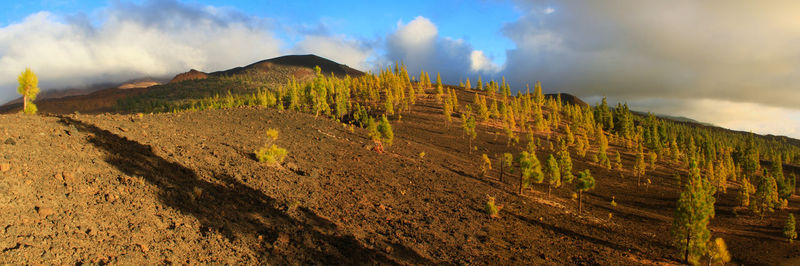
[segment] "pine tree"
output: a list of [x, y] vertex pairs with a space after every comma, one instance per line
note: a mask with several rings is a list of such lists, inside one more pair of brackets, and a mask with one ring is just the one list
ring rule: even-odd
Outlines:
[[467, 89], [471, 89], [471, 87], [472, 89], [470, 80], [467, 76], [464, 87]]
[[650, 166], [651, 170], [655, 170], [656, 166], [657, 158], [657, 154], [653, 151], [649, 151], [648, 155], [649, 159]]
[[316, 75], [313, 81], [311, 89], [311, 93], [313, 106], [315, 114], [315, 118], [321, 114], [319, 113], [328, 114], [330, 111], [330, 107], [327, 101], [328, 96], [327, 95], [328, 90], [326, 87], [326, 80], [325, 76], [321, 74], [321, 70], [318, 65], [315, 68]]
[[565, 125], [565, 133], [566, 137], [567, 145], [571, 146], [574, 144], [575, 140], [570, 127], [567, 123], [567, 125]]
[[583, 212], [582, 211], [582, 193], [595, 188], [595, 180], [588, 169], [584, 171], [578, 173], [578, 177], [576, 181], [576, 189], [579, 193], [579, 213]]
[[522, 151], [519, 157], [520, 169], [521, 173], [520, 176], [520, 182], [519, 193], [522, 194], [523, 188], [527, 187], [532, 183], [530, 182], [541, 183], [543, 180], [543, 175], [540, 163], [536, 155], [526, 152], [528, 151]]
[[471, 107], [468, 105], [464, 113], [461, 114], [462, 123], [462, 127], [466, 135], [469, 140], [469, 154], [472, 150], [472, 144], [471, 146], [472, 141], [476, 138], [477, 134], [476, 133], [476, 124], [474, 116], [472, 114]]
[[559, 142], [561, 142], [560, 146], [560, 150], [558, 153], [558, 164], [560, 168], [561, 172], [561, 178], [567, 183], [571, 183], [574, 178], [572, 172], [572, 161], [567, 147], [563, 140]]
[[637, 185], [641, 183], [641, 178], [645, 175], [646, 171], [646, 165], [644, 159], [644, 154], [642, 145], [640, 143], [637, 150], [636, 159], [633, 170], [634, 175], [637, 177]]
[[746, 178], [747, 177], [743, 178], [737, 195], [737, 199], [740, 207], [749, 207], [750, 205], [750, 194], [752, 194], [755, 190], [755, 189], [748, 179]]
[[534, 102], [535, 102], [537, 106], [541, 107], [544, 103], [544, 97], [542, 89], [541, 82], [537, 81], [535, 84], [534, 89]]
[[369, 117], [368, 118], [366, 123], [366, 127], [368, 134], [374, 142], [379, 142], [381, 137], [381, 133], [378, 130], [377, 124], [374, 119], [375, 118]]
[[620, 172], [624, 171], [623, 170], [622, 167], [621, 154], [617, 151], [615, 151], [615, 160], [614, 158], [615, 165], [615, 169]]
[[18, 91], [23, 97], [23, 112], [26, 114], [35, 114], [37, 111], [37, 107], [33, 102], [36, 98], [40, 90], [38, 86], [38, 79], [36, 75], [32, 72], [30, 68], [26, 68], [18, 77]]
[[451, 102], [449, 99], [445, 99], [443, 103], [443, 115], [445, 116], [445, 120], [448, 122], [452, 122], [452, 118], [453, 106], [452, 107]]
[[551, 153], [547, 161], [547, 173], [549, 186], [548, 187], [548, 195], [549, 197], [551, 188], [557, 188], [561, 186], [561, 179], [560, 168], [557, 161]]
[[483, 82], [481, 77], [479, 75], [479, 77], [476, 84], [476, 90], [483, 90]]
[[487, 108], [485, 97], [480, 96], [477, 92], [473, 95], [475, 95], [474, 101], [477, 106], [478, 117], [480, 117], [483, 122], [488, 122], [490, 114], [489, 113], [488, 106]]
[[685, 261], [692, 264], [697, 264], [700, 257], [706, 254], [707, 250], [707, 244], [710, 238], [710, 232], [707, 227], [710, 220], [715, 214], [714, 207], [715, 199], [713, 196], [714, 192], [714, 188], [707, 179], [701, 177], [700, 172], [696, 160], [692, 157], [690, 164], [688, 182], [686, 182], [678, 200], [671, 231], [676, 241], [676, 245], [684, 256]]
[[775, 180], [771, 175], [763, 175], [760, 179], [753, 198], [752, 197], [750, 205], [751, 209], [763, 219], [764, 214], [767, 212], [773, 212], [775, 208], [780, 207], [780, 201]]
[[784, 175], [782, 167], [783, 162], [780, 155], [778, 155], [777, 158], [773, 158], [771, 168], [770, 170], [776, 181], [778, 189], [779, 197], [782, 199], [788, 199], [793, 193], [794, 187], [792, 180], [787, 180]]
[[783, 235], [788, 238], [789, 243], [792, 243], [793, 239], [797, 238], [797, 234], [796, 230], [795, 219], [794, 215], [791, 213], [789, 213], [785, 224], [783, 230]]
[[599, 146], [599, 150], [597, 155], [600, 165], [604, 166], [606, 169], [611, 170], [611, 164], [609, 158], [607, 157], [608, 141], [604, 133], [603, 132], [602, 128], [599, 128], [598, 130]]
[[504, 153], [502, 157], [501, 159], [500, 157], [500, 168], [501, 166], [500, 173], [500, 178], [501, 182], [505, 182], [503, 177], [505, 170], [504, 168], [508, 168], [508, 172], [513, 172], [513, 166], [512, 168], [514, 157], [513, 159], [513, 154], [509, 153]]
[[489, 109], [490, 117], [497, 119], [501, 117], [498, 107], [497, 100], [494, 98], [492, 98], [492, 103]]
[[452, 88], [448, 90], [449, 97], [448, 97], [452, 102], [453, 109], [454, 111], [458, 111], [459, 109], [459, 107], [457, 95], [454, 89], [452, 89]]
[[441, 80], [440, 73], [437, 72], [436, 85], [436, 97], [437, 101], [441, 103], [442, 97], [443, 93], [444, 94], [442, 81]]
[[390, 146], [392, 145], [394, 136], [391, 125], [388, 120], [386, 116], [387, 115], [383, 115], [380, 122], [377, 125], [377, 129], [379, 133], [380, 131], [382, 141], [386, 143]]

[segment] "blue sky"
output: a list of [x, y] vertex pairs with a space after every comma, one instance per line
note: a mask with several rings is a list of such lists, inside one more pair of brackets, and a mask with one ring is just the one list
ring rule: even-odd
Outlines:
[[[500, 32], [503, 25], [518, 19], [521, 13], [511, 1], [496, 0], [488, 1], [468, 1], [454, 0], [432, 1], [418, 0], [398, 1], [242, 1], [208, 0], [210, 1], [182, 1], [187, 4], [207, 5], [234, 10], [250, 16], [268, 18], [281, 27], [312, 31], [325, 30], [329, 34], [341, 34], [361, 39], [372, 39], [381, 38], [396, 28], [396, 24], [400, 21], [408, 22], [419, 16], [423, 16], [435, 22], [441, 35], [467, 41], [475, 47], [484, 51], [497, 65], [505, 62], [505, 50], [513, 47], [514, 43]], [[108, 7], [110, 3], [119, 1], [95, 0], [42, 0], [38, 1], [17, 1], [1, 12], [0, 26], [4, 26], [21, 20], [33, 13], [44, 11], [67, 16], [84, 13], [88, 15]], [[279, 30], [278, 35], [286, 42], [296, 42], [301, 34]], [[147, 1], [124, 1], [125, 2], [142, 3]]]
[[0, 12], [0, 103], [16, 98], [16, 75], [27, 66], [36, 71], [43, 89], [80, 87], [100, 82], [119, 82], [145, 76], [168, 77], [192, 68], [204, 71], [222, 70], [286, 54], [315, 54], [364, 70], [375, 70], [402, 59], [414, 75], [420, 71], [441, 72], [444, 82], [455, 83], [466, 78], [507, 78], [514, 91], [540, 80], [546, 93], [567, 92], [593, 103], [606, 95], [611, 102], [626, 102], [636, 110], [683, 116], [738, 130], [800, 137], [800, 35], [796, 14], [800, 14], [800, 1], [788, 1], [708, 0], [642, 1], [620, 0], [590, 1], [514, 0], [453, 1], [333, 1], [113, 0], [44, 0], [7, 2]]

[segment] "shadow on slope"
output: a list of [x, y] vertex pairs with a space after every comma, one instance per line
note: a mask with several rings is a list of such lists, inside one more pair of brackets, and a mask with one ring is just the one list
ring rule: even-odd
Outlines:
[[[162, 203], [183, 213], [196, 217], [203, 226], [201, 230], [203, 234], [215, 230], [224, 235], [232, 242], [238, 239], [262, 235], [266, 243], [283, 242], [286, 247], [282, 249], [272, 249], [271, 245], [261, 243], [249, 245], [255, 254], [263, 254], [261, 259], [282, 264], [306, 263], [339, 264], [393, 264], [404, 263], [402, 259], [408, 259], [415, 263], [431, 263], [417, 253], [409, 254], [410, 249], [394, 244], [395, 250], [401, 251], [404, 258], [390, 257], [390, 254], [364, 247], [352, 236], [339, 233], [335, 224], [305, 208], [297, 208], [294, 215], [289, 215], [276, 200], [248, 186], [229, 176], [223, 175], [214, 176], [217, 182], [212, 183], [201, 179], [193, 170], [160, 157], [153, 153], [151, 146], [141, 144], [97, 127], [65, 116], [60, 116], [59, 122], [67, 126], [74, 126], [79, 131], [89, 134], [89, 142], [106, 153], [105, 161], [128, 175], [139, 176], [159, 188], [159, 198]], [[202, 190], [201, 197], [196, 197], [198, 188]], [[279, 236], [283, 236], [284, 240], [280, 240]]]

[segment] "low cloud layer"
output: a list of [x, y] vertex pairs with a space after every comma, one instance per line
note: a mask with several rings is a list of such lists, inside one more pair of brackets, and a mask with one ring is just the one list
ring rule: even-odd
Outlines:
[[84, 15], [62, 17], [46, 12], [32, 14], [20, 22], [0, 29], [0, 85], [3, 89], [0, 93], [0, 100], [8, 100], [16, 96], [16, 76], [28, 66], [38, 74], [41, 88], [78, 87], [100, 82], [117, 82], [144, 76], [163, 76], [185, 71], [190, 68], [216, 70], [252, 63], [254, 58], [267, 58], [280, 55], [281, 42], [273, 36], [265, 25], [256, 19], [246, 17], [234, 11], [182, 4], [170, 1], [146, 2], [142, 5], [118, 3], [98, 12], [99, 24], [95, 25], [90, 18]]
[[764, 3], [751, 1], [611, 1], [572, 2], [528, 1], [518, 3], [525, 14], [518, 20], [505, 26], [501, 31], [518, 46], [508, 51], [504, 74], [517, 83], [531, 82], [529, 79], [539, 79], [548, 87], [585, 96], [603, 95], [624, 97], [629, 99], [646, 98], [694, 99], [701, 98], [795, 108], [800, 105], [798, 86], [800, 82], [800, 27], [797, 16], [800, 11], [800, 2], [786, 1]]
[[763, 134], [783, 135], [787, 136], [800, 137], [800, 110], [796, 109], [778, 107], [752, 103], [733, 102], [724, 100], [704, 99], [695, 100], [691, 99], [678, 100], [674, 99], [656, 99], [652, 98], [635, 100], [628, 104], [635, 110], [649, 111], [656, 113], [688, 117], [703, 122], [708, 122], [721, 127]]

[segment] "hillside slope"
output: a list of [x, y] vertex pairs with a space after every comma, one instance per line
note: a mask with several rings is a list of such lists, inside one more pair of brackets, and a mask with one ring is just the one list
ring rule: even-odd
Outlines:
[[[210, 73], [206, 73], [192, 69], [187, 72], [176, 75], [171, 81], [162, 85], [151, 79], [132, 80], [117, 86], [107, 85], [78, 93], [66, 94], [53, 94], [35, 101], [40, 112], [54, 114], [70, 114], [76, 112], [90, 114], [119, 111], [118, 100], [152, 100], [157, 104], [166, 99], [184, 99], [208, 97], [216, 95], [223, 95], [228, 92], [243, 93], [252, 93], [257, 88], [249, 87], [238, 78], [246, 77], [258, 81], [258, 84], [273, 87], [283, 86], [288, 80], [293, 78], [302, 81], [310, 79], [315, 75], [314, 67], [319, 66], [324, 74], [342, 77], [346, 75], [355, 76], [363, 75], [363, 72], [321, 57], [310, 55], [288, 55], [260, 61], [249, 65]], [[21, 102], [11, 102], [0, 107], [0, 113], [15, 113], [21, 110]], [[42, 92], [45, 97], [49, 92]]]
[[[661, 161], [650, 175], [652, 184], [639, 187], [626, 171], [611, 172], [572, 152], [575, 171], [590, 169], [597, 179], [597, 189], [586, 194], [583, 213], [578, 214], [570, 183], [547, 194], [547, 187], [541, 183], [517, 196], [519, 172], [501, 178], [497, 165], [485, 177], [479, 174], [480, 154], [516, 153], [523, 147], [508, 147], [499, 124], [479, 123], [475, 151], [470, 151], [458, 125], [444, 123], [441, 106], [428, 94], [393, 124], [396, 140], [383, 155], [369, 149], [373, 145], [362, 128], [352, 131], [338, 123], [299, 112], [248, 108], [149, 115], [72, 115], [60, 117], [0, 115], [3, 159], [10, 169], [0, 172], [0, 204], [6, 212], [0, 218], [0, 262], [16, 264], [33, 262], [150, 264], [154, 263], [365, 264], [592, 264], [625, 265], [679, 262], [679, 257], [671, 243], [669, 227], [677, 195], [674, 173], [684, 167]], [[797, 212], [796, 207], [778, 211], [761, 222], [754, 216], [734, 213], [736, 191], [732, 188], [717, 201], [717, 214], [710, 226], [714, 235], [724, 237], [737, 264], [774, 264], [791, 262], [800, 252], [798, 245], [787, 245], [779, 234], [785, 212]], [[265, 129], [274, 127], [281, 133], [276, 143], [290, 152], [284, 165], [275, 167], [255, 161], [252, 152], [266, 143]], [[498, 219], [489, 218], [483, 210], [487, 195], [495, 197], [503, 207]], [[554, 139], [537, 133], [540, 162], [554, 152], [545, 147]], [[613, 142], [610, 151], [621, 151], [625, 169], [630, 169], [635, 156]], [[459, 102], [470, 103], [473, 93], [458, 89]], [[797, 196], [791, 198], [790, 206], [799, 206]], [[613, 197], [618, 206], [610, 206]]]

